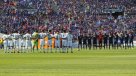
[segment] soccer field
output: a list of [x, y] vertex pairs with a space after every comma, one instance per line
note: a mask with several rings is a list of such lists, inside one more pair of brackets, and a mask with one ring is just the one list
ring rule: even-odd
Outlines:
[[37, 52], [33, 53], [9, 54], [4, 54], [1, 49], [0, 56], [0, 76], [136, 76], [136, 48], [134, 49], [129, 50], [131, 49], [126, 50], [122, 49], [116, 50], [87, 50], [77, 51], [77, 49], [75, 49], [74, 53], [44, 53], [46, 54]]

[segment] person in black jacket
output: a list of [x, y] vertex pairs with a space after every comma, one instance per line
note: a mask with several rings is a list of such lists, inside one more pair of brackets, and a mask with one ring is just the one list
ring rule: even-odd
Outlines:
[[125, 32], [125, 38], [124, 36], [125, 42], [125, 49], [129, 47], [128, 46], [129, 36], [127, 32]]
[[123, 48], [124, 48], [124, 35], [125, 34], [121, 33], [119, 38], [120, 40], [120, 47]]
[[93, 41], [93, 49], [97, 49], [97, 34], [95, 32], [93, 35], [93, 39], [92, 37]]
[[133, 32], [132, 31], [129, 35], [129, 44], [131, 49], [133, 47], [134, 49], [134, 42], [133, 44], [134, 36]]
[[90, 33], [88, 36], [88, 45], [90, 51], [92, 47], [92, 35]]
[[81, 33], [78, 37], [78, 50], [82, 49], [80, 50], [82, 50], [83, 45], [82, 47], [83, 38], [83, 35]]
[[116, 49], [117, 48], [118, 50], [118, 40], [119, 38], [118, 33], [115, 33], [114, 36], [114, 49]]
[[105, 32], [104, 37], [104, 49], [108, 47], [108, 36]]
[[83, 39], [83, 48], [86, 49], [87, 49], [87, 44], [88, 38], [86, 34], [84, 34]]
[[112, 46], [113, 49], [113, 34], [111, 33], [109, 33], [109, 50]]

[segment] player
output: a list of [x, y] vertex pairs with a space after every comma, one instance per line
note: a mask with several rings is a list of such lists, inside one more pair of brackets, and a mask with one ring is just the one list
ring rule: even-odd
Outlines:
[[82, 48], [83, 36], [81, 33], [78, 37], [78, 50], [79, 52], [81, 48], [82, 51]]
[[110, 50], [112, 46], [113, 49], [114, 45], [113, 41], [114, 37], [112, 31], [110, 34], [109, 32], [109, 48]]
[[26, 40], [25, 36], [24, 36], [22, 33], [21, 38], [20, 44], [21, 52], [25, 52]]
[[20, 34], [16, 32], [12, 34], [13, 36], [13, 41], [14, 47], [14, 51], [15, 53], [15, 49], [19, 54], [19, 42]]
[[134, 48], [134, 42], [133, 44], [134, 36], [134, 35], [132, 31], [129, 35], [129, 44], [130, 48]]
[[93, 35], [93, 49], [97, 49], [97, 34], [95, 32]]
[[118, 50], [118, 40], [119, 38], [118, 33], [114, 33], [114, 49], [116, 49], [117, 48]]
[[105, 50], [108, 46], [108, 36], [105, 32], [104, 37], [104, 48]]
[[[31, 37], [33, 36], [29, 33], [27, 33], [24, 35], [25, 39], [25, 48], [28, 50], [30, 48], [32, 50]], [[30, 51], [26, 51], [28, 52]]]
[[42, 31], [43, 32], [39, 33], [40, 42], [40, 46], [41, 52], [42, 50], [45, 54], [44, 46], [45, 44], [45, 40], [44, 39], [46, 35], [47, 34]]
[[124, 34], [121, 32], [119, 39], [120, 39], [120, 47], [123, 48], [124, 48]]
[[0, 39], [0, 49], [3, 49], [4, 47], [3, 43], [3, 39], [4, 38]]
[[67, 38], [68, 32], [67, 34], [65, 29], [63, 33], [61, 33], [62, 41], [62, 53], [65, 53], [66, 52], [67, 42]]
[[13, 40], [13, 36], [10, 32], [8, 35], [8, 47], [10, 50], [9, 49], [8, 53], [12, 53], [12, 52], [14, 45]]
[[52, 48], [52, 36], [54, 35], [51, 35], [51, 31], [49, 31], [48, 35], [47, 33], [48, 41], [48, 47], [49, 45], [47, 52], [47, 54], [49, 49], [51, 53], [53, 53]]
[[73, 36], [70, 30], [67, 36], [67, 52], [68, 54], [68, 49], [71, 48], [71, 53], [73, 53], [72, 44], [73, 46]]
[[92, 44], [92, 35], [90, 33], [88, 36], [88, 44], [89, 50], [91, 50]]
[[129, 35], [126, 31], [125, 33], [125, 39], [124, 37], [125, 41], [124, 39], [125, 43], [125, 49], [129, 48], [128, 47], [129, 37]]
[[60, 44], [61, 35], [58, 31], [55, 35], [55, 39], [56, 39], [55, 43], [56, 53], [59, 47], [59, 52], [61, 52], [60, 47], [61, 49]]
[[98, 36], [99, 45], [99, 49], [102, 49], [102, 46], [103, 36], [101, 31]]
[[85, 47], [87, 51], [87, 44], [88, 38], [86, 34], [84, 34], [83, 37], [83, 47], [85, 50]]
[[3, 35], [3, 38], [4, 42], [3, 40], [4, 49], [4, 53], [7, 53], [8, 49], [8, 36], [7, 35]]
[[39, 34], [36, 32], [35, 31], [32, 35], [33, 42], [32, 40], [33, 44], [33, 48], [32, 46], [33, 50], [33, 53], [34, 51], [35, 46], [38, 52], [38, 44]]

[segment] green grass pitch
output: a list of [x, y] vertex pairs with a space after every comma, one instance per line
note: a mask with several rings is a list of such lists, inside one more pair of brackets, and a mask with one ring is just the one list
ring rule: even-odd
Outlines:
[[4, 54], [2, 50], [0, 50], [0, 76], [136, 76], [136, 48], [132, 49], [124, 50], [126, 49], [112, 50], [87, 50], [77, 51], [77, 49], [74, 49], [74, 53], [44, 53], [37, 53], [39, 52], [32, 53], [8, 54]]

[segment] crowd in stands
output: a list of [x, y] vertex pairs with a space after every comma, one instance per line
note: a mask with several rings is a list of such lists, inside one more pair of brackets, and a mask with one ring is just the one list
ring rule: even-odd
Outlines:
[[[52, 30], [56, 31], [64, 29], [70, 30], [72, 31], [74, 35], [78, 35], [81, 32], [92, 32], [100, 30], [98, 29], [102, 29], [105, 31], [113, 31], [111, 30], [117, 31], [134, 30], [132, 31], [136, 32], [136, 15], [135, 17], [136, 9], [136, 1], [134, 0], [0, 0], [0, 32], [5, 33], [7, 33], [16, 31], [23, 32], [32, 32], [38, 30], [42, 31], [43, 30]], [[123, 12], [123, 15], [119, 15], [116, 19], [111, 13], [113, 13], [115, 12]]]

